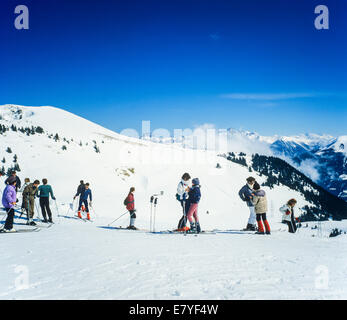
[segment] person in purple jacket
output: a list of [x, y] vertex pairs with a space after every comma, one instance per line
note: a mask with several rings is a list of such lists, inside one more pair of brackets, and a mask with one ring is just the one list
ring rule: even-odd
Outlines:
[[14, 212], [14, 207], [16, 204], [17, 199], [16, 194], [16, 184], [17, 182], [15, 178], [11, 179], [9, 179], [7, 183], [8, 183], [3, 193], [2, 199], [2, 203], [6, 210], [7, 214], [7, 218], [4, 227], [1, 231], [4, 232], [13, 232], [17, 231], [13, 228]]

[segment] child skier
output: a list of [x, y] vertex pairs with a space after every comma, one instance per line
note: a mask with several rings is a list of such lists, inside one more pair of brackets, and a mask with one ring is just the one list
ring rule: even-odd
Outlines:
[[184, 231], [187, 229], [186, 225], [187, 219], [187, 215], [186, 204], [188, 195], [189, 187], [189, 181], [191, 178], [189, 174], [188, 173], [184, 173], [178, 185], [177, 190], [176, 198], [180, 203], [182, 207], [183, 212], [183, 216], [182, 217], [179, 221], [177, 230], [180, 231]]
[[247, 226], [244, 230], [247, 231], [256, 231], [255, 223], [256, 221], [256, 215], [254, 205], [251, 200], [252, 200], [253, 186], [255, 182], [255, 178], [251, 177], [250, 177], [246, 179], [247, 183], [240, 189], [239, 194], [240, 198], [247, 203], [250, 213]]
[[[90, 189], [89, 188], [89, 183], [86, 183], [84, 186], [84, 190], [82, 189], [80, 194], [80, 198], [78, 210], [78, 217], [82, 219], [81, 211], [81, 209], [83, 205], [87, 214], [87, 220], [90, 220], [90, 217], [88, 203], [88, 197], [89, 199], [89, 204], [91, 207], [92, 203], [92, 193]], [[75, 197], [79, 195], [77, 193]]]
[[[49, 196], [50, 194], [53, 200], [57, 199], [53, 196], [53, 191], [51, 186], [47, 184], [47, 179], [42, 179], [43, 186], [42, 184], [38, 189], [38, 195], [43, 218], [44, 218], [43, 222], [46, 223], [48, 222], [53, 223], [52, 219], [52, 215], [49, 204]], [[48, 216], [49, 219], [47, 221], [46, 211]]]
[[256, 215], [256, 218], [258, 226], [258, 231], [255, 233], [259, 234], [264, 235], [264, 228], [262, 222], [263, 221], [265, 226], [266, 234], [270, 234], [270, 227], [266, 217], [266, 213], [268, 208], [266, 195], [264, 190], [261, 190], [260, 186], [256, 181], [253, 186], [254, 193], [253, 194], [252, 202], [254, 206]]
[[288, 229], [289, 233], [295, 233], [297, 229], [297, 228], [294, 215], [294, 208], [297, 202], [295, 199], [291, 199], [287, 202], [288, 203], [284, 205], [278, 210], [283, 213], [283, 217], [282, 220], [288, 225]]
[[[187, 208], [189, 208], [187, 215], [187, 217], [190, 223], [190, 228], [191, 232], [195, 232], [200, 233], [201, 229], [198, 216], [198, 204], [200, 200], [201, 196], [200, 187], [200, 183], [198, 178], [194, 178], [193, 180], [192, 178], [192, 188], [188, 191], [188, 197], [189, 195]], [[193, 218], [193, 216], [195, 221], [194, 223]]]
[[5, 208], [7, 215], [6, 221], [3, 229], [1, 229], [1, 232], [15, 232], [17, 231], [13, 228], [14, 212], [14, 207], [16, 204], [16, 186], [17, 180], [14, 178], [9, 178], [2, 197], [2, 203]]
[[134, 187], [131, 187], [129, 192], [128, 195], [124, 201], [124, 203], [126, 206], [126, 207], [129, 212], [130, 216], [130, 223], [127, 229], [136, 230], [138, 229], [135, 226], [136, 215], [134, 195], [135, 189]]

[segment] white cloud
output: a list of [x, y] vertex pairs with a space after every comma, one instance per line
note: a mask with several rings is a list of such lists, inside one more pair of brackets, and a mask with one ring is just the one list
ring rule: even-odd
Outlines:
[[258, 100], [265, 101], [284, 100], [302, 98], [306, 98], [313, 97], [316, 95], [312, 93], [265, 93], [261, 94], [255, 93], [231, 93], [229, 94], [222, 94], [220, 97], [222, 98], [238, 100]]

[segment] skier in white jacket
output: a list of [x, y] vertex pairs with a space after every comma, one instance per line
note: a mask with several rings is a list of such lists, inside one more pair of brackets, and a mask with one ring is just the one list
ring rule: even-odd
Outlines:
[[294, 208], [297, 202], [295, 199], [290, 199], [288, 202], [279, 209], [283, 214], [282, 220], [288, 225], [288, 231], [291, 233], [295, 233], [297, 229], [297, 228], [294, 215]]
[[177, 230], [182, 231], [184, 231], [184, 228], [186, 228], [187, 216], [187, 212], [189, 208], [186, 208], [186, 202], [188, 194], [189, 188], [189, 182], [191, 178], [189, 174], [188, 173], [184, 173], [178, 185], [177, 189], [176, 198], [180, 203], [182, 207], [183, 212], [183, 216], [182, 217], [179, 221]]

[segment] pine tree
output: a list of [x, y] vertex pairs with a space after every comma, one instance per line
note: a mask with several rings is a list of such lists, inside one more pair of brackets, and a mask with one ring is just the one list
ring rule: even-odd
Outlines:
[[17, 163], [17, 158], [18, 160], [16, 153], [13, 158], [13, 162], [16, 163]]
[[60, 140], [59, 137], [59, 136], [56, 132], [56, 136], [55, 134], [54, 139], [56, 142]]
[[10, 147], [9, 146], [6, 150], [6, 152], [11, 153], [12, 153], [12, 151]]

